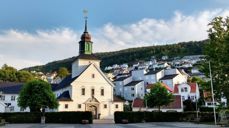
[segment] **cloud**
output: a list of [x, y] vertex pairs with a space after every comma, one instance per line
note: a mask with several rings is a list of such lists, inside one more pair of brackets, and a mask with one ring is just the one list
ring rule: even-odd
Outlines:
[[[178, 11], [175, 12], [173, 17], [167, 20], [161, 19], [145, 18], [135, 23], [127, 24], [119, 26], [111, 23], [106, 24], [100, 28], [95, 29], [94, 31], [90, 31], [92, 37], [94, 49], [95, 52], [113, 51], [122, 49], [127, 48], [145, 46], [154, 45], [175, 43], [179, 42], [195, 40], [202, 40], [207, 38], [207, 31], [208, 27], [207, 25], [214, 17], [219, 16], [224, 16], [224, 17], [229, 15], [229, 10], [218, 9], [211, 11], [204, 11], [191, 15], [185, 15]], [[17, 30], [13, 29], [9, 30], [2, 30], [0, 33], [0, 65], [3, 65], [5, 63], [12, 65], [19, 69], [24, 67], [41, 64], [44, 64], [51, 61], [62, 59], [78, 55], [78, 42], [82, 33], [81, 31], [75, 31], [69, 28], [57, 28], [52, 30], [38, 30], [32, 33], [25, 31]]]

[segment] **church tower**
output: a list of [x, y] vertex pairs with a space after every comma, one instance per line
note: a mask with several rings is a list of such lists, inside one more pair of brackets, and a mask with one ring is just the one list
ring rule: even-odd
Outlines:
[[92, 51], [93, 45], [92, 46], [93, 42], [91, 40], [91, 36], [88, 31], [87, 28], [87, 16], [85, 16], [85, 26], [83, 34], [81, 36], [81, 40], [79, 42], [79, 54], [76, 59], [72, 64], [72, 78], [73, 78], [79, 75], [88, 65], [93, 64], [97, 66], [99, 69], [100, 65], [100, 60], [94, 55]]
[[87, 18], [85, 18], [85, 27], [84, 32], [81, 37], [81, 41], [79, 43], [79, 54], [92, 54], [92, 46], [93, 42], [91, 41], [91, 37], [87, 30]]

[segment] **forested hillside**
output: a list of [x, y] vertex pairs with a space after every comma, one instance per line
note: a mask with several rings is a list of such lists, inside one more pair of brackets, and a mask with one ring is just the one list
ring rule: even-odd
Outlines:
[[[181, 57], [187, 55], [194, 55], [203, 54], [203, 50], [205, 43], [206, 45], [207, 40], [203, 40], [205, 41], [196, 41], [184, 42], [175, 44], [163, 45], [151, 46], [145, 47], [131, 48], [123, 50], [112, 52], [95, 53], [95, 55], [101, 59], [101, 68], [104, 69], [104, 67], [115, 64], [129, 63], [130, 64], [140, 60], [148, 60], [153, 56], [154, 56], [159, 59], [161, 56], [166, 55], [170, 57], [174, 57], [179, 56]], [[33, 70], [45, 72], [49, 72], [56, 71], [61, 67], [65, 67], [69, 69], [70, 72], [71, 70], [71, 65], [72, 61], [77, 57], [73, 57], [67, 59], [56, 61], [51, 62], [41, 66], [37, 66], [26, 68], [26, 70]]]

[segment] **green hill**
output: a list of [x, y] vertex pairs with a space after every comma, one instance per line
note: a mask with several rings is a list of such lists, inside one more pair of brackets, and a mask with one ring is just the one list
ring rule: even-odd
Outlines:
[[[115, 64], [119, 64], [126, 63], [130, 64], [141, 60], [148, 60], [153, 56], [154, 56], [159, 59], [161, 56], [166, 55], [170, 57], [175, 57], [179, 56], [181, 57], [187, 55], [196, 55], [203, 54], [203, 50], [205, 43], [206, 45], [207, 40], [203, 40], [205, 41], [195, 41], [185, 42], [174, 44], [165, 45], [149, 46], [145, 47], [131, 48], [123, 50], [111, 52], [95, 53], [95, 55], [101, 59], [101, 68], [104, 69], [104, 67]], [[25, 68], [25, 70], [30, 70], [30, 71], [34, 70], [38, 71], [47, 72], [57, 71], [60, 67], [65, 67], [69, 69], [70, 72], [71, 70], [71, 65], [72, 61], [77, 57], [71, 57], [73, 58], [69, 58], [62, 60], [54, 61], [46, 64], [44, 65]]]

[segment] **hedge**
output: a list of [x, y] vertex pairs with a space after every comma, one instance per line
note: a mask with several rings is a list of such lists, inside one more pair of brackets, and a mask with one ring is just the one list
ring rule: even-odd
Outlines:
[[[47, 112], [46, 114], [45, 112], [46, 121], [44, 122], [49, 123], [82, 123], [82, 120], [87, 120], [90, 122], [88, 123], [93, 123], [92, 114], [91, 112]], [[42, 114], [41, 113], [23, 112], [18, 112], [14, 113], [0, 113], [0, 117], [2, 117], [6, 122], [13, 123], [39, 123], [41, 122], [41, 118]]]
[[[149, 122], [170, 122], [187, 121], [194, 121], [196, 118], [196, 112], [115, 112], [114, 117], [115, 123], [122, 123], [122, 120], [128, 120], [129, 123]], [[214, 116], [213, 112], [200, 112], [198, 113], [200, 120], [198, 121], [203, 122], [207, 122], [214, 121]]]

